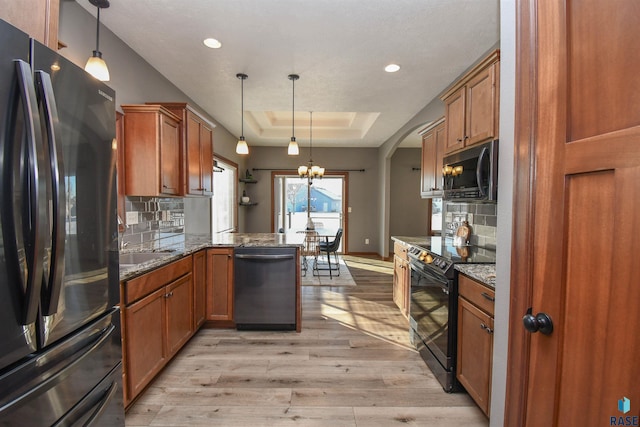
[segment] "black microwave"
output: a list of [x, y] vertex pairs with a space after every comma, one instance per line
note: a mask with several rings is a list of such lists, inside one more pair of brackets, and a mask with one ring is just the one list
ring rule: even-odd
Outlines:
[[482, 144], [476, 145], [464, 150], [445, 157], [443, 163], [444, 188], [442, 197], [446, 200], [454, 200], [497, 201], [497, 191], [498, 139]]

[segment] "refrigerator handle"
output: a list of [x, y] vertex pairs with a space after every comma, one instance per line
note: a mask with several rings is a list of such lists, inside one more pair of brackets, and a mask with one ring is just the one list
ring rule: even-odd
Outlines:
[[50, 75], [38, 69], [35, 74], [38, 97], [42, 106], [44, 126], [48, 147], [49, 159], [45, 159], [50, 165], [51, 177], [45, 177], [50, 179], [53, 192], [52, 209], [52, 223], [51, 238], [52, 246], [48, 276], [43, 279], [47, 285], [43, 298], [43, 315], [51, 315], [57, 312], [59, 298], [63, 282], [65, 263], [64, 255], [66, 234], [65, 224], [66, 216], [66, 196], [64, 176], [64, 167], [59, 126], [59, 119]]
[[[29, 198], [29, 206], [24, 208], [24, 216], [28, 221], [30, 229], [25, 242], [26, 256], [26, 283], [22, 283], [24, 292], [24, 306], [22, 322], [26, 325], [35, 322], [38, 310], [43, 273], [44, 242], [41, 234], [46, 223], [46, 203], [43, 178], [40, 174], [44, 160], [44, 156], [38, 145], [42, 139], [39, 117], [37, 113], [37, 101], [30, 66], [22, 60], [14, 60], [18, 81], [19, 93], [22, 100], [23, 112], [25, 119], [25, 127], [28, 158], [28, 177], [23, 177]], [[23, 274], [17, 274], [23, 282]]]

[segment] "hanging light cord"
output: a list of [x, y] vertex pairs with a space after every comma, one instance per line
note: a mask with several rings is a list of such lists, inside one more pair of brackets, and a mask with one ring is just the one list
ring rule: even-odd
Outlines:
[[295, 116], [295, 78], [292, 78], [292, 138], [295, 139], [295, 126], [294, 122]]
[[99, 52], [99, 39], [100, 19], [100, 6], [98, 6], [97, 9], [97, 20], [96, 39], [96, 52]]
[[244, 122], [243, 118], [244, 110], [244, 95], [243, 93], [244, 79], [245, 78], [241, 77], [241, 136], [244, 137], [244, 133], [243, 128]]
[[313, 161], [312, 160], [312, 111], [310, 111], [310, 165]]

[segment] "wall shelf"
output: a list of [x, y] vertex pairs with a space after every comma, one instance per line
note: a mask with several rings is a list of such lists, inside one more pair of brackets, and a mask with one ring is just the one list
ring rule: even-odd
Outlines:
[[253, 184], [258, 182], [257, 180], [253, 179], [240, 178], [239, 181], [243, 183]]
[[246, 203], [240, 202], [239, 205], [242, 206], [254, 206], [258, 204], [258, 202], [252, 202]]

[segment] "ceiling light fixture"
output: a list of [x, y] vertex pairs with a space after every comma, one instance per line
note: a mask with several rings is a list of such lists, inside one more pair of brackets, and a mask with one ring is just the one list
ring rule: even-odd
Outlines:
[[299, 155], [299, 149], [298, 145], [296, 141], [294, 129], [295, 129], [294, 123], [295, 115], [295, 81], [299, 79], [299, 75], [295, 74], [291, 74], [287, 76], [292, 82], [292, 136], [288, 146], [288, 155]]
[[99, 49], [99, 40], [100, 18], [100, 9], [108, 8], [110, 5], [108, 0], [89, 0], [91, 4], [97, 7], [97, 16], [96, 39], [96, 49], [94, 50], [92, 55], [88, 60], [85, 66], [85, 70], [97, 79], [101, 81], [110, 81], [110, 75], [106, 63], [102, 58], [102, 54]]
[[309, 160], [307, 165], [298, 166], [298, 173], [300, 178], [307, 178], [307, 224], [306, 228], [309, 230], [314, 230], [314, 224], [311, 218], [311, 186], [314, 178], [321, 178], [324, 176], [325, 168], [314, 165], [312, 158], [312, 112], [309, 112], [310, 116], [310, 138], [309, 142], [310, 146]]
[[214, 38], [208, 38], [203, 41], [204, 45], [210, 48], [215, 49], [221, 48], [222, 45], [221, 42]]
[[244, 94], [243, 90], [244, 80], [248, 78], [247, 74], [239, 73], [235, 76], [241, 80], [241, 135], [237, 143], [236, 148], [236, 154], [248, 154], [249, 152], [248, 146], [245, 140], [244, 133]]
[[389, 64], [383, 69], [387, 72], [392, 73], [396, 72], [400, 70], [400, 66], [396, 64]]

